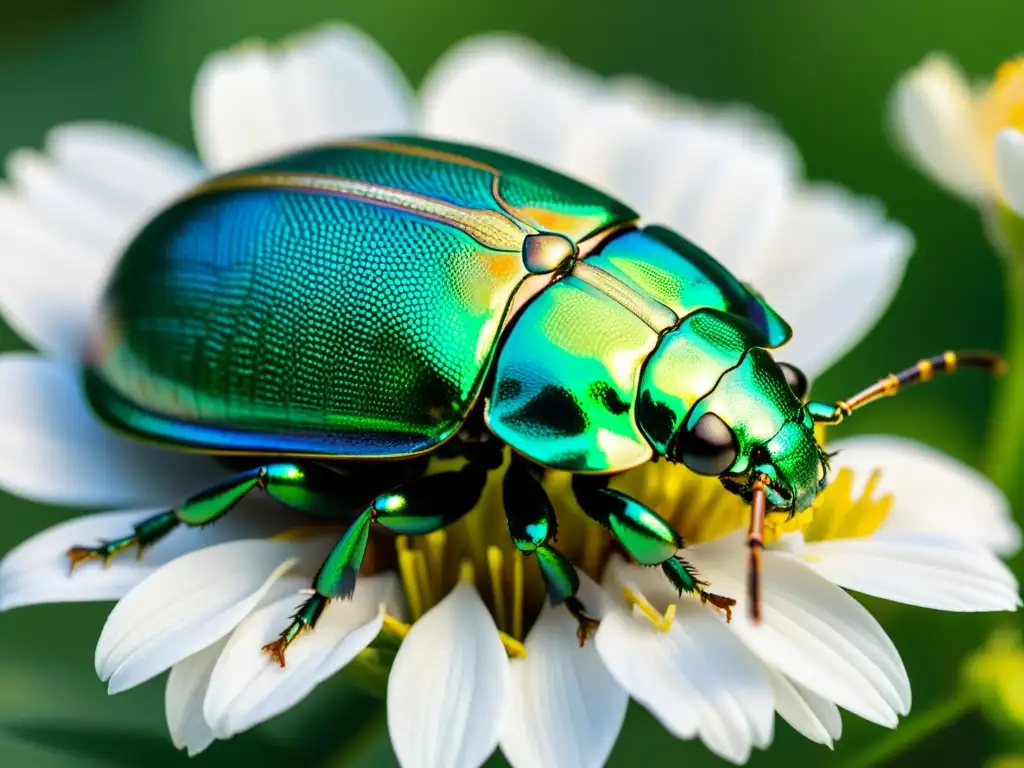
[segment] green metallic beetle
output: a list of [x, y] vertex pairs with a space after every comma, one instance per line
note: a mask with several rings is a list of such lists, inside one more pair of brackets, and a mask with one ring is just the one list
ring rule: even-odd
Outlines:
[[[352, 521], [313, 581], [312, 594], [277, 641], [266, 647], [283, 666], [287, 645], [317, 621], [329, 599], [351, 596], [374, 523], [397, 534], [422, 534], [445, 527], [472, 509], [507, 444], [514, 456], [503, 484], [509, 531], [518, 549], [537, 558], [551, 602], [566, 604], [579, 623], [581, 643], [596, 624], [577, 597], [578, 575], [552, 543], [557, 521], [539, 480], [545, 468], [574, 472], [573, 489], [583, 510], [611, 531], [632, 559], [661, 567], [674, 586], [725, 609], [735, 601], [709, 593], [680, 555], [681, 537], [657, 513], [607, 486], [609, 476], [661, 457], [713, 476], [751, 502], [752, 611], [758, 612], [757, 566], [766, 509], [794, 514], [809, 506], [827, 481], [828, 460], [815, 438], [814, 422], [836, 423], [862, 403], [957, 364], [952, 353], [923, 362], [843, 403], [805, 403], [806, 379], [794, 368], [775, 362], [770, 351], [789, 340], [791, 329], [765, 301], [688, 240], [659, 226], [638, 227], [636, 213], [603, 193], [530, 163], [482, 149], [413, 137], [354, 140], [306, 151], [208, 180], [151, 221], [127, 248], [111, 279], [90, 342], [84, 381], [90, 403], [104, 421], [123, 434], [177, 449], [258, 457], [238, 474], [137, 525], [131, 534], [95, 547], [72, 547], [72, 564], [151, 545], [179, 525], [208, 525], [255, 488], [298, 510], [344, 517]], [[424, 475], [428, 453], [465, 457], [462, 470]], [[960, 360], [993, 367], [997, 358], [980, 352]]]

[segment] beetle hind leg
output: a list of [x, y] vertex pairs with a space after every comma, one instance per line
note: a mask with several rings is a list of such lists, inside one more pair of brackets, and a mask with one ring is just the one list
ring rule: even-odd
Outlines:
[[598, 626], [598, 620], [590, 616], [577, 596], [579, 585], [579, 577], [573, 564], [549, 543], [557, 534], [557, 521], [549, 499], [532, 467], [518, 455], [514, 454], [503, 483], [503, 501], [511, 538], [517, 549], [525, 555], [534, 555], [539, 565], [549, 599], [553, 605], [564, 604], [578, 623], [577, 636], [581, 647]]
[[707, 583], [699, 579], [695, 570], [678, 552], [684, 547], [684, 542], [672, 526], [657, 513], [629, 496], [606, 487], [608, 477], [576, 475], [573, 479], [573, 489], [578, 502], [587, 515], [610, 530], [629, 555], [641, 565], [660, 567], [679, 594], [692, 594], [721, 611], [731, 620], [731, 611], [736, 601], [732, 598], [711, 593], [706, 590]]
[[472, 510], [483, 491], [489, 465], [471, 462], [461, 469], [420, 478], [405, 485], [378, 495], [364, 508], [335, 545], [321, 566], [311, 585], [311, 594], [276, 640], [262, 647], [281, 667], [285, 667], [285, 652], [303, 632], [313, 629], [329, 602], [334, 599], [348, 599], [352, 597], [368, 543], [371, 529], [374, 524], [400, 535], [421, 535], [447, 527]]

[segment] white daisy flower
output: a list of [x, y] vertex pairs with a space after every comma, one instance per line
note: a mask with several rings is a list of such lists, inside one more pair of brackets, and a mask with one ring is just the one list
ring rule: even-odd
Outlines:
[[1021, 331], [1024, 326], [1024, 278], [1017, 268], [1024, 259], [1024, 133], [1024, 56], [1008, 60], [999, 67], [991, 81], [971, 83], [953, 59], [937, 52], [899, 78], [890, 98], [890, 122], [897, 142], [926, 175], [980, 211], [989, 241], [1005, 260], [1005, 335], [1009, 369], [996, 394], [990, 427], [986, 465], [989, 476], [1012, 498], [1016, 497], [1022, 450], [1020, 437], [1024, 424], [1015, 404], [1024, 383]]
[[980, 207], [987, 207], [994, 202], [1004, 202], [1024, 215], [1024, 58], [1010, 59], [1001, 65], [990, 82], [971, 83], [955, 61], [943, 54], [935, 53], [901, 77], [894, 90], [892, 101], [892, 122], [895, 134], [904, 149], [926, 174], [953, 193]]
[[[775, 713], [813, 741], [830, 745], [841, 733], [839, 706], [888, 727], [910, 708], [910, 685], [899, 655], [878, 623], [843, 588], [946, 611], [1013, 610], [1019, 603], [1015, 579], [995, 555], [1015, 551], [1020, 539], [1002, 496], [979, 474], [926, 448], [895, 438], [860, 438], [840, 444], [832, 483], [812, 510], [768, 531], [761, 625], [751, 624], [745, 603], [745, 549], [739, 536], [748, 511], [716, 482], [661, 463], [627, 473], [614, 481], [668, 518], [693, 545], [686, 551], [703, 578], [738, 602], [729, 622], [712, 607], [671, 592], [657, 574], [619, 560], [606, 533], [576, 510], [567, 475], [552, 472], [544, 481], [560, 516], [559, 547], [581, 571], [581, 597], [602, 623], [582, 649], [569, 613], [545, 605], [539, 574], [510, 544], [501, 504], [500, 472], [493, 472], [476, 510], [446, 531], [372, 547], [352, 601], [331, 603], [316, 628], [294, 643], [282, 670], [260, 648], [281, 630], [335, 535], [284, 535], [296, 522], [287, 512], [248, 499], [212, 529], [174, 531], [138, 560], [117, 557], [106, 569], [85, 565], [68, 578], [65, 551], [72, 545], [120, 536], [133, 524], [223, 475], [213, 460], [128, 443], [100, 427], [85, 405], [76, 377], [85, 317], [119, 248], [152, 211], [207, 173], [196, 161], [149, 136], [109, 125], [74, 125], [55, 129], [44, 151], [12, 154], [0, 207], [0, 306], [9, 322], [41, 352], [0, 356], [0, 486], [34, 500], [113, 509], [76, 518], [27, 540], [0, 562], [0, 608], [61, 601], [118, 599], [96, 646], [96, 671], [116, 694], [169, 670], [165, 710], [173, 742], [193, 754], [293, 707], [319, 683], [350, 663], [388, 668], [387, 709], [391, 741], [401, 765], [476, 766], [499, 747], [514, 766], [602, 765], [617, 738], [631, 696], [680, 738], [700, 737], [714, 753], [739, 764], [772, 741]], [[796, 328], [786, 356], [815, 376], [857, 341], [882, 313], [899, 283], [913, 240], [876, 205], [837, 188], [803, 182], [793, 146], [755, 114], [698, 107], [631, 80], [603, 81], [523, 41], [494, 36], [470, 41], [443, 57], [416, 98], [395, 66], [371, 41], [350, 28], [328, 26], [278, 49], [254, 43], [210, 58], [195, 89], [196, 138], [206, 168], [219, 171], [289, 148], [355, 134], [417, 131], [484, 144], [529, 157], [612, 191], [646, 214], [687, 234], [760, 289]]]

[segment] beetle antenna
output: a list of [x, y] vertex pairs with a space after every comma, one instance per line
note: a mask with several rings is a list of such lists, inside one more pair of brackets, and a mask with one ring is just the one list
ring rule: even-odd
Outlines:
[[856, 410], [876, 400], [897, 394], [902, 388], [916, 383], [930, 381], [936, 373], [952, 374], [965, 367], [972, 367], [986, 370], [999, 377], [1006, 372], [1006, 363], [1003, 357], [997, 353], [989, 351], [968, 350], [959, 352], [949, 351], [924, 359], [898, 373], [887, 376], [845, 400], [841, 400], [834, 405], [817, 402], [808, 403], [808, 409], [814, 421], [829, 424], [837, 424]]
[[766, 484], [768, 479], [763, 475], [754, 481], [748, 537], [749, 556], [748, 575], [748, 597], [750, 604], [750, 617], [755, 624], [760, 622], [761, 616], [761, 556], [764, 545], [763, 541], [766, 511]]

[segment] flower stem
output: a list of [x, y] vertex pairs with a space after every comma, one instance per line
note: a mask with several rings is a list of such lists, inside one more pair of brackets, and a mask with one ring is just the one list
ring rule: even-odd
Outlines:
[[1007, 293], [1005, 310], [1006, 324], [1005, 353], [1008, 364], [1007, 373], [999, 383], [992, 414], [988, 448], [987, 467], [989, 475], [1013, 503], [1016, 499], [1019, 488], [1019, 476], [1024, 465], [1024, 264], [1018, 259], [1007, 259], [1005, 264]]
[[977, 699], [971, 692], [963, 691], [937, 704], [927, 710], [908, 719], [894, 730], [851, 759], [842, 764], [842, 768], [863, 768], [880, 765], [904, 753], [933, 734], [957, 721], [976, 707], [978, 703]]

